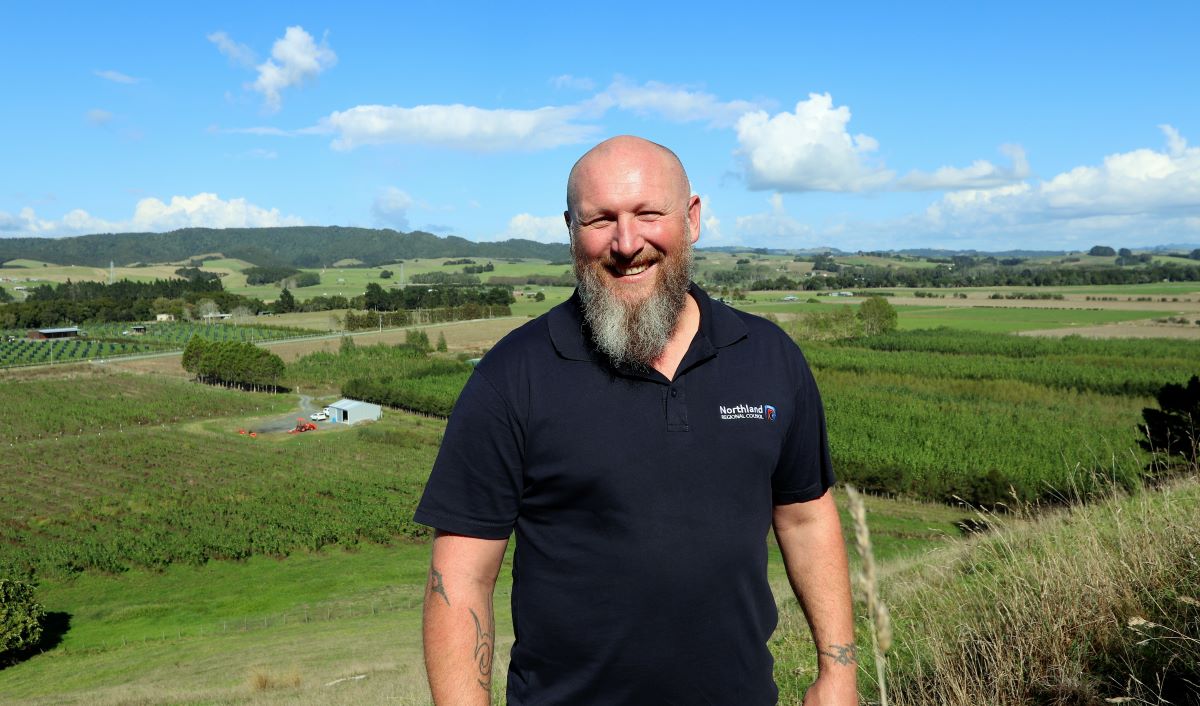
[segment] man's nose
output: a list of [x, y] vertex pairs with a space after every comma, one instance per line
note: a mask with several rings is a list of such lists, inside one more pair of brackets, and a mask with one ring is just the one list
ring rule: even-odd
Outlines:
[[641, 234], [638, 221], [632, 216], [622, 216], [617, 218], [611, 247], [614, 254], [624, 259], [630, 259], [637, 255], [645, 245], [645, 241]]

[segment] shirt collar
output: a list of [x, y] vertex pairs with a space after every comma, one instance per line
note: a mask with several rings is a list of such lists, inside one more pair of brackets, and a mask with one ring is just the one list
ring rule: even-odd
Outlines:
[[[551, 340], [559, 354], [570, 360], [591, 360], [597, 355], [586, 328], [582, 312], [582, 304], [577, 289], [567, 301], [551, 309], [548, 315], [548, 324]], [[735, 311], [725, 305], [715, 305], [705, 291], [692, 282], [689, 286], [689, 292], [698, 304], [701, 319], [697, 338], [703, 338], [716, 349], [731, 345], [748, 335], [748, 328]], [[693, 347], [706, 341], [693, 340]]]

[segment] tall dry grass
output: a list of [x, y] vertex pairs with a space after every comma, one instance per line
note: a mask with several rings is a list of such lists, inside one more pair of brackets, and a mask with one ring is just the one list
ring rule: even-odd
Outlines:
[[1194, 479], [1176, 485], [1027, 519], [987, 516], [993, 532], [931, 556], [925, 565], [912, 572], [892, 577], [884, 591], [895, 623], [895, 646], [886, 673], [894, 704], [932, 706], [1135, 703], [1140, 704], [1200, 704], [1200, 484]]

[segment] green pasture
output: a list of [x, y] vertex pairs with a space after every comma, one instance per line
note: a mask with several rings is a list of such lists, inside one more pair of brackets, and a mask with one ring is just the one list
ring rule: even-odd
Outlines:
[[[527, 286], [514, 288], [515, 302], [511, 307], [513, 315], [535, 317], [549, 311], [552, 307], [569, 299], [574, 290], [574, 287], [545, 287], [534, 285], [525, 285]], [[545, 297], [544, 301], [540, 302], [536, 301], [534, 295], [538, 292], [544, 293]], [[518, 295], [518, 292], [526, 293]]]
[[[14, 283], [33, 287], [43, 283], [58, 283], [68, 281], [107, 281], [110, 275], [109, 268], [81, 266], [66, 266], [29, 260], [10, 260], [0, 267], [0, 277], [7, 279], [26, 280]], [[112, 269], [112, 275], [115, 280], [127, 279], [133, 281], [147, 282], [155, 280], [176, 277], [174, 272], [178, 265], [155, 265], [144, 267], [117, 267]]]
[[1200, 295], [1200, 282], [1163, 282], [1140, 284], [1052, 286], [1046, 287], [1014, 286], [1010, 287], [990, 287], [934, 290], [949, 292], [957, 291], [976, 292], [993, 292], [1006, 293], [1010, 292], [1051, 293], [1116, 296], [1122, 300], [1126, 297], [1151, 296], [1182, 296]]
[[906, 330], [946, 327], [985, 332], [1012, 332], [1076, 326], [1092, 326], [1101, 324], [1148, 319], [1173, 315], [1171, 311], [1128, 311], [1097, 309], [1060, 309], [1025, 307], [988, 307], [984, 306], [962, 307], [934, 307], [897, 305], [899, 329]]
[[[419, 607], [425, 579], [428, 531], [410, 520], [439, 443], [445, 422], [388, 409], [381, 422], [350, 429], [324, 424], [315, 433], [240, 435], [297, 415], [295, 396], [241, 392], [158, 378], [87, 370], [0, 379], [0, 396], [11, 402], [0, 433], [9, 442], [0, 484], [0, 574], [37, 576], [39, 597], [65, 631], [48, 651], [0, 672], [0, 694], [34, 703], [239, 702], [428, 703], [420, 665]], [[1189, 342], [1023, 338], [959, 325], [958, 330], [903, 332], [833, 345], [801, 343], [811, 360], [827, 407], [830, 441], [839, 478], [900, 498], [867, 498], [875, 549], [885, 577], [917, 560], [927, 548], [951, 543], [967, 510], [915, 499], [1008, 501], [1010, 488], [1027, 500], [1102, 491], [1110, 484], [1134, 486], [1146, 459], [1136, 447], [1141, 408], [1153, 404], [1145, 392], [1200, 368], [1200, 354]], [[355, 359], [317, 353], [288, 366], [292, 381], [305, 387], [338, 386], [349, 377], [387, 373], [403, 379], [441, 371], [436, 360], [360, 345]], [[777, 555], [768, 568], [783, 610], [773, 645], [784, 704], [797, 703], [813, 659], [802, 616], [790, 597]], [[497, 594], [498, 645], [502, 654], [511, 640], [507, 567]], [[546, 310], [571, 290], [546, 288], [546, 302], [524, 301], [531, 314]], [[264, 691], [251, 686], [254, 676], [284, 684]], [[974, 313], [1036, 313], [1035, 309], [976, 309]], [[496, 693], [503, 688], [503, 660], [497, 659]], [[332, 681], [362, 674], [367, 677], [327, 687]], [[775, 306], [759, 293], [757, 307]]]
[[860, 255], [838, 256], [833, 258], [836, 263], [845, 265], [900, 269], [930, 269], [938, 266], [939, 264], [923, 259], [918, 259], [906, 257], [888, 257]]
[[[412, 285], [411, 279], [413, 275], [435, 272], [461, 273], [464, 265], [443, 265], [446, 260], [462, 258], [407, 259], [403, 264], [397, 263], [376, 267], [305, 268], [301, 271], [317, 273], [322, 279], [318, 285], [290, 290], [299, 302], [315, 296], [344, 296], [348, 298], [364, 294], [368, 284], [375, 283], [385, 288], [397, 286]], [[476, 274], [482, 284], [487, 284], [490, 277], [518, 277], [541, 276], [556, 277], [571, 269], [569, 264], [552, 264], [539, 260], [519, 260], [513, 263], [503, 259], [483, 258], [470, 258], [477, 266], [492, 263], [495, 271]], [[224, 288], [233, 293], [257, 298], [270, 302], [278, 297], [280, 289], [277, 285], [247, 285], [245, 276], [239, 271], [245, 266], [236, 267], [224, 265], [241, 261], [211, 261], [204, 263], [204, 270], [229, 272], [222, 280]], [[394, 275], [387, 279], [379, 277], [383, 270], [390, 270]]]

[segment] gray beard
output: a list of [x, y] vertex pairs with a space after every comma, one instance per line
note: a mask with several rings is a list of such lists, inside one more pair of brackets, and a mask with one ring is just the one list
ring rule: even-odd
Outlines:
[[648, 370], [664, 351], [686, 302], [693, 260], [691, 243], [688, 239], [685, 248], [673, 257], [659, 261], [659, 274], [652, 293], [642, 301], [629, 303], [621, 299], [606, 285], [598, 265], [575, 260], [575, 272], [584, 315], [595, 346], [617, 366]]

